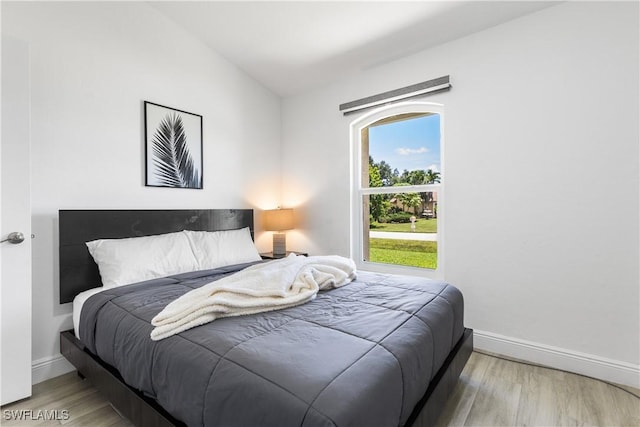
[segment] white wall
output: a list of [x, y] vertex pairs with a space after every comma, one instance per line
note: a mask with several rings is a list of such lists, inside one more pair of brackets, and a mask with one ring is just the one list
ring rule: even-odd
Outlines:
[[[587, 373], [639, 386], [640, 347], [638, 209], [639, 76], [638, 3], [569, 2], [367, 71], [339, 82], [283, 101], [283, 196], [287, 205], [298, 206], [306, 219], [302, 230], [290, 238], [292, 246], [312, 252], [349, 254], [349, 123], [359, 116], [341, 116], [338, 104], [449, 74], [453, 90], [427, 98], [445, 105], [446, 259], [445, 278], [463, 291], [466, 303], [466, 326], [476, 329], [478, 346], [577, 370], [572, 361], [588, 359]], [[555, 352], [561, 355], [553, 360], [543, 360]]]
[[[36, 382], [55, 374], [65, 363], [59, 362], [58, 331], [71, 327], [71, 304], [59, 305], [57, 213], [58, 209], [143, 208], [270, 208], [280, 203], [280, 99], [146, 4], [121, 2], [15, 3], [2, 2], [2, 32], [28, 42], [31, 50], [32, 126], [32, 227], [36, 237], [33, 241], [33, 342], [34, 378]], [[144, 186], [143, 100], [170, 106], [202, 115], [204, 119], [204, 190], [150, 188]], [[265, 251], [270, 245], [269, 237], [258, 234], [258, 243]]]

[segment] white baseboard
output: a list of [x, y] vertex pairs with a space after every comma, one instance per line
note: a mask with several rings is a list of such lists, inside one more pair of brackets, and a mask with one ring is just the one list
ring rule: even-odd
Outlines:
[[44, 381], [64, 374], [76, 369], [60, 354], [57, 355], [50, 357], [39, 359], [32, 362], [32, 384], [37, 384]]
[[565, 349], [527, 341], [482, 331], [474, 330], [474, 348], [546, 366], [580, 374], [614, 383], [640, 388], [640, 365], [635, 365], [628, 363]]

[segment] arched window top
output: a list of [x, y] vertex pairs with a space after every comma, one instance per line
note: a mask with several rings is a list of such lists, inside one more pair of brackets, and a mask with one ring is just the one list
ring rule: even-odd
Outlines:
[[416, 101], [408, 101], [384, 106], [363, 114], [352, 122], [351, 123], [351, 129], [358, 131], [363, 128], [382, 119], [403, 114], [428, 113], [442, 114], [444, 107], [442, 104], [436, 103]]

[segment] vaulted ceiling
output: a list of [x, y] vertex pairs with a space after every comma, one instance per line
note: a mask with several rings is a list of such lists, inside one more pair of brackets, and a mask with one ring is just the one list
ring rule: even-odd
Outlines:
[[171, 1], [167, 2], [149, 2], [152, 6], [200, 39], [211, 48], [280, 96], [286, 97], [330, 82], [342, 77], [502, 23], [553, 5], [559, 2], [527, 1], [253, 1]]

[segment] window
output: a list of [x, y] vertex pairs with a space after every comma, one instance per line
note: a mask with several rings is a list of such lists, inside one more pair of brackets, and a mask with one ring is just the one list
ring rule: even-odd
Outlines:
[[443, 214], [442, 109], [441, 105], [413, 102], [383, 108], [358, 119], [351, 125], [353, 158], [352, 252], [359, 265], [368, 269], [393, 272], [405, 272], [409, 269], [420, 269], [434, 276], [441, 276], [443, 262], [442, 229]]

